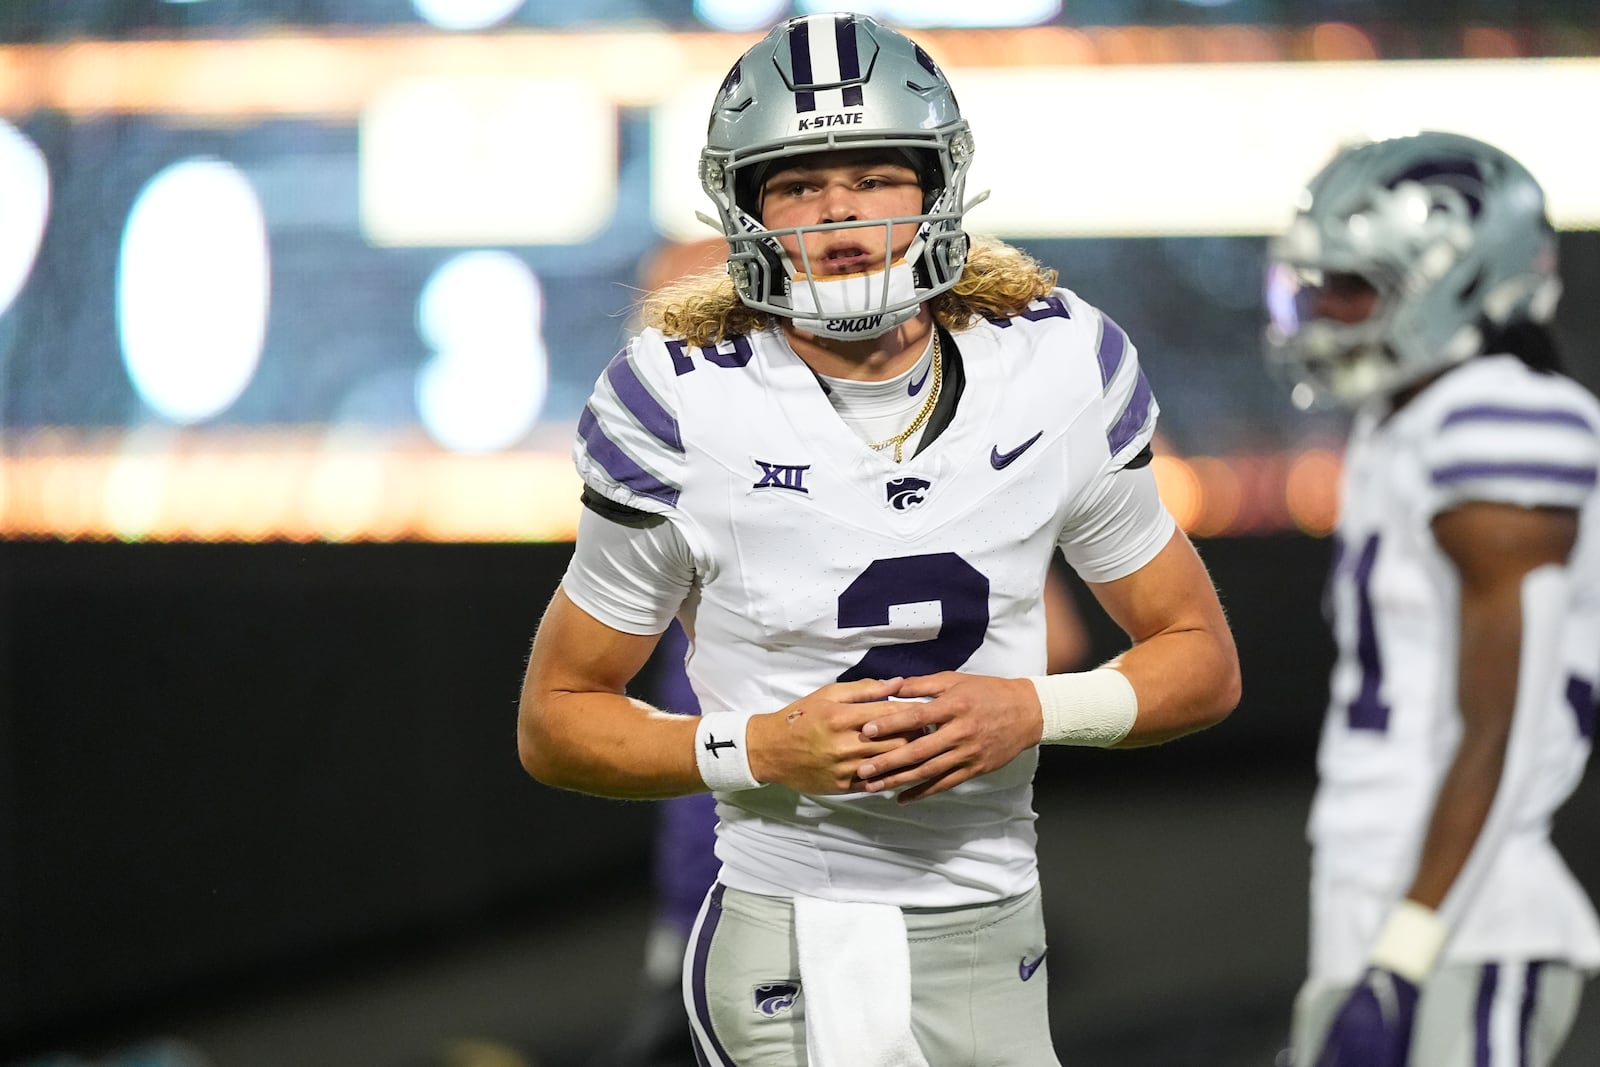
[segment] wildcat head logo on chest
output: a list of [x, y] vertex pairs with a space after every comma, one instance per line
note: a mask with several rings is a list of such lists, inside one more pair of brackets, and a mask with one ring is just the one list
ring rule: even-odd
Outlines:
[[752, 489], [776, 488], [795, 491], [809, 495], [809, 491], [804, 484], [805, 473], [810, 470], [810, 465], [777, 464], [759, 460], [752, 460], [760, 470], [759, 480], [752, 484]]
[[886, 483], [887, 504], [895, 509], [903, 511], [920, 505], [925, 502], [927, 492], [931, 486], [931, 482], [925, 479], [911, 476], [905, 476]]

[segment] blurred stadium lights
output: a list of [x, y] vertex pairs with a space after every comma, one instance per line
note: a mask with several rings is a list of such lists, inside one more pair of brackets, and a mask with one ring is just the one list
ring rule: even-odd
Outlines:
[[[967, 69], [951, 72], [979, 144], [967, 184], [970, 192], [993, 188], [993, 196], [970, 216], [970, 226], [981, 232], [1020, 237], [1106, 237], [1196, 235], [1263, 235], [1278, 230], [1291, 215], [1295, 191], [1345, 142], [1426, 129], [1469, 130], [1523, 158], [1545, 186], [1554, 223], [1567, 230], [1600, 228], [1600, 139], [1574, 135], [1572, 114], [1549, 100], [1600, 100], [1600, 60], [1570, 60], [1126, 65]], [[659, 229], [681, 240], [704, 234], [695, 216], [704, 199], [693, 166], [716, 78], [708, 74], [683, 86], [654, 112], [654, 216]], [[1017, 101], [1052, 101], [1051, 108], [1019, 107]], [[1050, 136], [1040, 136], [1041, 124], [1061, 127]]]
[[45, 160], [37, 145], [10, 123], [0, 117], [0, 236], [0, 304], [0, 315], [4, 314], [31, 272], [48, 217], [50, 204], [50, 178]]
[[[1571, 112], [1548, 101], [1600, 99], [1600, 61], [1590, 58], [1379, 61], [1373, 40], [1353, 25], [1323, 24], [1295, 31], [1239, 27], [1119, 27], [1091, 32], [1056, 26], [986, 32], [929, 31], [928, 48], [953, 74], [981, 142], [968, 185], [995, 191], [974, 222], [986, 231], [1020, 237], [1264, 234], [1283, 224], [1295, 188], [1345, 141], [1425, 128], [1459, 129], [1498, 143], [1524, 159], [1545, 185], [1556, 225], [1566, 229], [1600, 228], [1600, 140], [1572, 134]], [[580, 244], [613, 218], [617, 193], [617, 126], [620, 109], [648, 109], [652, 116], [652, 215], [659, 230], [675, 238], [701, 235], [694, 212], [705, 209], [695, 167], [707, 104], [738, 41], [719, 34], [674, 34], [650, 30], [633, 33], [315, 38], [286, 35], [243, 40], [0, 46], [0, 115], [48, 108], [74, 114], [178, 114], [235, 122], [272, 116], [361, 117], [362, 219], [369, 239], [381, 245]], [[1514, 43], [1501, 31], [1467, 28], [1462, 42], [1495, 55]], [[558, 145], [562, 166], [545, 165]], [[1062, 127], [1041, 138], [1041, 123]], [[1323, 62], [1282, 62], [1295, 55]]]
[[116, 313], [124, 362], [139, 396], [162, 418], [184, 425], [213, 417], [232, 404], [250, 382], [261, 355], [270, 298], [270, 254], [261, 206], [253, 187], [235, 166], [219, 160], [203, 159], [173, 163], [152, 179], [135, 200], [121, 240], [116, 289]]
[[[72, 114], [130, 113], [184, 115], [242, 120], [269, 116], [347, 117], [358, 113], [384, 90], [406, 79], [473, 75], [577, 80], [593, 86], [596, 93], [623, 107], [651, 107], [671, 98], [686, 78], [721, 80], [732, 54], [754, 42], [754, 34], [672, 32], [646, 27], [576, 33], [502, 29], [485, 35], [400, 32], [327, 36], [284, 28], [268, 35], [198, 40], [76, 40], [31, 44], [0, 44], [0, 115], [15, 116], [46, 109]], [[1060, 25], [982, 31], [929, 29], [919, 35], [935, 58], [952, 71], [983, 67], [1015, 70], [1183, 66], [1197, 71], [1208, 64], [1339, 62], [1375, 59], [1406, 66], [1410, 61], [1385, 56], [1369, 32], [1343, 23], [1324, 23], [1300, 27], [1233, 25], [1071, 27]], [[1528, 50], [1539, 45], [1501, 27], [1466, 25], [1455, 40], [1459, 56], [1489, 59], [1541, 56]], [[1568, 57], [1600, 53], [1600, 28], [1573, 27], [1556, 43]], [[1067, 102], [1043, 100], [1049, 113], [1076, 114], [1082, 108], [1060, 111]], [[1340, 101], [1318, 100], [1316, 111], [1338, 105]], [[1554, 64], [1584, 60], [1540, 57]]]
[[[861, 0], [845, 5], [827, 0], [797, 0], [793, 8], [799, 15], [845, 10], [874, 17], [898, 26], [910, 28], [945, 27], [1015, 27], [1037, 25], [1055, 19], [1061, 12], [1060, 0], [987, 0], [979, 4], [970, 0]], [[694, 9], [697, 18], [715, 30], [745, 31], [768, 27], [790, 10], [788, 0], [695, 0]]]
[[[993, 28], [1035, 26], [1054, 19], [1062, 10], [1058, 0], [901, 0], [869, 0], [848, 5], [850, 11], [874, 16], [894, 25], [911, 28], [944, 27]], [[828, 0], [798, 0], [796, 7], [801, 13], [823, 13], [839, 8]]]
[[[99, 442], [73, 434], [44, 432], [16, 440], [0, 463], [0, 535], [98, 539], [360, 541], [429, 540], [469, 542], [570, 540], [577, 530], [580, 484], [565, 452], [508, 452], [475, 456], [445, 453], [416, 437], [366, 436], [350, 432], [217, 432], [204, 439], [145, 430]], [[1340, 460], [1332, 449], [1310, 448], [1295, 451], [1184, 457], [1159, 453], [1152, 464], [1162, 496], [1182, 528], [1196, 536], [1256, 534], [1292, 529], [1323, 537], [1334, 525]]]
[[0, 463], [0, 536], [75, 539], [261, 541], [435, 541], [470, 542], [570, 540], [575, 534], [581, 486], [567, 453], [554, 450], [480, 455], [449, 454], [422, 435], [367, 435], [348, 430], [216, 430], [202, 436], [144, 427], [100, 434], [46, 430], [10, 439]]
[[[703, 237], [695, 162], [714, 85], [751, 34], [666, 33], [656, 28], [576, 33], [307, 30], [283, 26], [261, 37], [0, 44], [0, 400], [26, 416], [0, 429], [0, 537], [262, 540], [558, 540], [572, 537], [581, 505], [568, 453], [574, 414], [622, 328], [637, 264], [663, 235]], [[1284, 412], [1288, 433], [1267, 425], [1286, 404], [1259, 366], [1251, 308], [1233, 308], [1173, 264], [1188, 255], [1217, 273], [1219, 246], [1105, 243], [1108, 235], [1261, 235], [1282, 224], [1296, 188], [1342, 140], [1424, 126], [1465, 128], [1521, 154], [1546, 185], [1558, 225], [1600, 227], [1600, 143], [1583, 135], [1582, 101], [1600, 99], [1600, 61], [1581, 58], [1514, 59], [1528, 38], [1490, 25], [1461, 28], [1460, 52], [1483, 60], [1380, 60], [1380, 44], [1357, 26], [1310, 25], [929, 30], [921, 36], [956, 81], [980, 139], [971, 190], [995, 186], [995, 196], [971, 217], [974, 230], [1026, 241], [1075, 236], [1066, 266], [1095, 302], [1139, 309], [1153, 379], [1165, 354], [1189, 376], [1165, 426], [1202, 425], [1178, 447], [1158, 449], [1156, 478], [1179, 522], [1196, 536], [1330, 528], [1337, 493], [1339, 456]], [[132, 417], [115, 394], [80, 422], [55, 417], [69, 389], [113, 391], [96, 359], [120, 342], [136, 393], [167, 425]], [[115, 257], [118, 337], [101, 336], [93, 317], [110, 294], [91, 267]], [[211, 418], [252, 381], [274, 378], [247, 416]], [[1165, 291], [1127, 280], [1130, 262], [1164, 271]], [[300, 286], [288, 316], [267, 279]], [[1248, 267], [1256, 245], [1219, 238]], [[43, 383], [55, 391], [24, 406], [16, 398]], [[192, 160], [196, 130], [214, 155]]]
[[474, 31], [489, 28], [510, 17], [522, 4], [524, 0], [411, 0], [419, 17], [438, 28], [454, 31]]
[[694, 0], [693, 9], [696, 18], [710, 28], [723, 31], [742, 32], [764, 29], [772, 25], [789, 10], [789, 0]]
[[377, 246], [579, 244], [593, 237], [613, 216], [617, 195], [617, 115], [614, 103], [602, 97], [595, 82], [566, 78], [463, 75], [399, 81], [380, 92], [361, 113], [359, 158], [361, 219], [364, 235]]
[[496, 451], [514, 445], [528, 434], [537, 419], [548, 388], [548, 359], [541, 333], [543, 298], [537, 277], [522, 261], [505, 252], [481, 251], [458, 255], [442, 265], [424, 285], [418, 307], [418, 330], [435, 355], [420, 371], [416, 387], [418, 408], [424, 427], [443, 447], [460, 452]]

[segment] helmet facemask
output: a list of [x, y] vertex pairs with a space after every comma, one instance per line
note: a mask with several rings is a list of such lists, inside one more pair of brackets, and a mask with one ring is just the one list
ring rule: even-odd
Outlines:
[[[795, 19], [774, 30], [734, 66], [719, 95], [700, 169], [702, 185], [718, 209], [717, 224], [730, 244], [728, 268], [741, 301], [756, 310], [787, 319], [810, 332], [850, 339], [875, 337], [914, 316], [922, 303], [956, 284], [965, 265], [968, 243], [962, 227], [965, 180], [972, 156], [972, 137], [943, 76], [919, 46], [863, 16], [829, 15]], [[918, 174], [924, 197], [918, 214], [769, 230], [761, 221], [759, 194], [763, 177], [807, 154], [852, 151], [904, 157]], [[825, 232], [879, 227], [889, 251], [886, 270], [841, 279], [815, 272], [806, 257], [806, 236]], [[833, 77], [795, 59], [818, 60], [817, 41], [836, 42], [837, 80], [799, 82], [802, 66], [810, 77]], [[896, 258], [892, 253], [895, 228], [916, 226], [910, 245]], [[779, 239], [792, 236], [799, 245], [798, 257], [786, 253]]]

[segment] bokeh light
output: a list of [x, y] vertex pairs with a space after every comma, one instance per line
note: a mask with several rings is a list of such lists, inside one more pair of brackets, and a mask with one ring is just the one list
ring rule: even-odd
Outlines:
[[418, 375], [416, 390], [419, 413], [429, 434], [444, 447], [461, 452], [495, 451], [512, 445], [532, 428], [544, 403], [548, 380], [548, 359], [541, 333], [544, 298], [537, 278], [520, 259], [504, 252], [473, 252], [454, 257], [439, 268], [424, 286], [418, 309], [418, 331], [435, 354]]
[[175, 423], [189, 424], [216, 416], [234, 402], [250, 382], [262, 351], [270, 294], [269, 251], [261, 205], [248, 181], [234, 165], [215, 159], [191, 159], [166, 167], [150, 181], [133, 204], [123, 236], [117, 273], [116, 312], [124, 363], [138, 394], [156, 414]]

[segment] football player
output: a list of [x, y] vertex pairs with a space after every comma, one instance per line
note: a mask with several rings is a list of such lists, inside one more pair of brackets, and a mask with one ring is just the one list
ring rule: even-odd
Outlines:
[[1600, 931], [1594, 910], [1549, 840], [1551, 817], [1578, 784], [1590, 750], [1600, 667], [1599, 403], [1560, 370], [1549, 324], [1559, 295], [1555, 240], [1537, 181], [1506, 152], [1466, 136], [1427, 132], [1343, 149], [1312, 181], [1288, 230], [1270, 245], [1268, 356], [1294, 376], [1300, 401], [1322, 395], [1354, 406], [1329, 597], [1338, 650], [1318, 760], [1320, 779], [1308, 826], [1313, 849], [1309, 972], [1294, 1013], [1294, 1062], [1302, 1067], [1542, 1067], [1552, 1062], [1573, 1022], [1585, 973], [1600, 963]]
[[[708, 793], [691, 793], [658, 801], [651, 859], [652, 914], [646, 935], [640, 982], [632, 1008], [616, 1037], [594, 1061], [595, 1067], [697, 1067], [682, 996], [682, 957], [701, 904], [717, 873], [714, 797]], [[1046, 667], [1052, 674], [1078, 669], [1088, 661], [1090, 637], [1075, 602], [1060, 554], [1055, 555], [1045, 581]], [[659, 638], [643, 695], [656, 707], [684, 714], [700, 715], [700, 707], [683, 668], [688, 642], [676, 621]]]
[[[700, 1055], [710, 1064], [1052, 1064], [1031, 785], [1041, 743], [1128, 747], [1165, 741], [1218, 722], [1239, 699], [1238, 659], [1215, 592], [1197, 554], [1160, 503], [1148, 463], [1158, 407], [1127, 334], [1023, 253], [998, 242], [971, 242], [963, 229], [965, 182], [975, 144], [944, 73], [916, 43], [864, 16], [818, 15], [786, 21], [737, 61], [717, 93], [700, 170], [730, 249], [726, 269], [665, 288], [645, 304], [646, 327], [604, 371], [581, 418], [574, 452], [586, 503], [572, 563], [538, 630], [524, 683], [518, 745], [527, 772], [551, 785], [619, 798], [715, 793], [719, 868], [685, 955], [685, 998]], [[1091, 672], [1046, 675], [1043, 586], [1057, 546], [1131, 640], [1129, 650]], [[675, 616], [691, 642], [686, 666], [703, 715], [673, 716], [626, 698], [624, 689]]]

